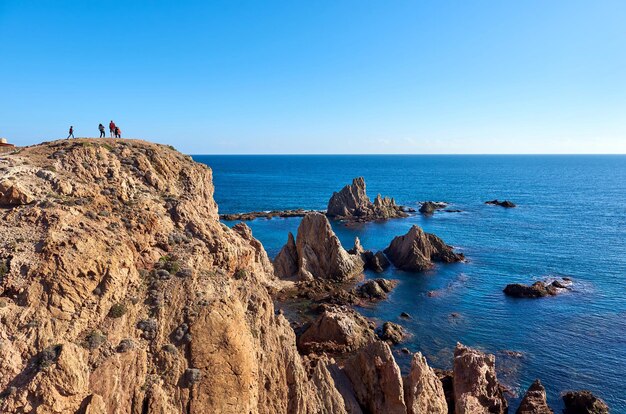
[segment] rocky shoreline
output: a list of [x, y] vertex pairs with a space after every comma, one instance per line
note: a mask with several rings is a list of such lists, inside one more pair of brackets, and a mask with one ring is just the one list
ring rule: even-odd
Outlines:
[[[434, 262], [451, 263], [465, 259], [441, 239], [415, 226], [406, 234], [395, 238], [384, 252], [367, 251], [357, 239], [351, 249], [344, 249], [324, 214], [294, 210], [303, 217], [296, 236], [291, 235], [273, 263], [244, 222], [230, 228], [220, 223], [213, 195], [212, 171], [170, 148], [142, 141], [117, 140], [113, 145], [89, 138], [40, 144], [0, 157], [0, 232], [3, 242], [0, 254], [0, 412], [83, 413], [375, 413], [506, 413], [509, 407], [495, 370], [495, 356], [457, 343], [450, 372], [436, 372], [421, 353], [412, 354], [409, 372], [403, 376], [391, 347], [401, 346], [406, 334], [400, 325], [388, 320], [379, 327], [352, 308], [386, 299], [397, 283], [383, 278], [363, 281], [364, 269], [380, 270], [391, 264], [412, 271], [426, 271]], [[367, 199], [364, 180], [356, 179], [330, 199], [331, 217], [358, 222], [402, 217], [406, 213], [389, 198]], [[565, 393], [564, 402], [570, 412], [609, 412], [605, 404], [587, 391]], [[518, 413], [549, 413], [542, 384], [534, 383], [524, 397]]]

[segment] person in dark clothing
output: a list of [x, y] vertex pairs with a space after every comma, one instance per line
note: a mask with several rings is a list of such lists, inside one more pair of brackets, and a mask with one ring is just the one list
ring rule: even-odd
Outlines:
[[99, 126], [100, 138], [105, 138], [105, 127], [101, 124], [99, 124]]
[[115, 130], [115, 137], [117, 138], [121, 138], [121, 130], [116, 125]]
[[67, 138], [68, 140], [71, 136], [71, 138], [74, 138], [73, 126], [70, 126], [69, 130], [69, 134]]
[[109, 126], [111, 137], [112, 139], [114, 136], [114, 135], [116, 127], [115, 123], [111, 120]]

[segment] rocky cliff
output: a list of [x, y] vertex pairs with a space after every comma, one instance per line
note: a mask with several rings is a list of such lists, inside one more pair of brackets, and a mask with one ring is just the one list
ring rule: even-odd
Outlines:
[[0, 259], [0, 412], [88, 413], [286, 413], [331, 412], [340, 397], [329, 382], [323, 362], [309, 375], [295, 347], [295, 334], [284, 317], [275, 313], [270, 293], [274, 288], [272, 265], [262, 247], [244, 224], [231, 229], [219, 224], [210, 169], [167, 147], [139, 141], [79, 140], [50, 142], [21, 149], [0, 159], [1, 246]]

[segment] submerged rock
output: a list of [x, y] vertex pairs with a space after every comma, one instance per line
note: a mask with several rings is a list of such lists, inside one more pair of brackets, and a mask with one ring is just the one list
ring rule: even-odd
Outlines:
[[393, 356], [389, 345], [384, 342], [375, 340], [359, 350], [357, 354], [346, 361], [343, 370], [350, 380], [356, 398], [364, 412], [373, 413], [398, 414], [405, 414], [407, 409], [404, 399], [403, 384], [400, 369]]
[[413, 356], [411, 363], [411, 368], [409, 374], [403, 378], [405, 402], [407, 407], [407, 414], [444, 414], [448, 413], [448, 408], [442, 384], [432, 368], [429, 367], [425, 358], [421, 353], [417, 352]]
[[455, 410], [456, 414], [477, 414], [486, 413], [503, 414], [508, 412], [508, 405], [496, 376], [495, 367], [495, 356], [491, 354], [486, 354], [458, 343], [454, 353], [454, 388]]
[[557, 279], [555, 280], [538, 281], [530, 285], [516, 284], [510, 284], [505, 287], [503, 291], [507, 296], [522, 298], [538, 298], [557, 295], [557, 294], [571, 288], [572, 284], [571, 279]]
[[364, 268], [363, 259], [357, 254], [349, 254], [343, 247], [333, 231], [327, 218], [319, 213], [310, 213], [305, 216], [299, 226], [294, 249], [293, 236], [289, 237], [288, 241], [274, 261], [274, 268], [277, 276], [284, 278], [297, 274], [301, 280], [325, 279], [339, 281], [350, 279], [362, 273]]
[[486, 203], [485, 204], [491, 205], [495, 205], [507, 208], [512, 208], [516, 207], [516, 204], [508, 200], [500, 201], [496, 199], [493, 200], [484, 202]]
[[303, 353], [318, 352], [346, 352], [353, 351], [363, 346], [375, 337], [373, 330], [371, 329], [369, 321], [350, 308], [339, 306], [325, 306], [323, 311], [319, 316], [305, 331], [298, 340], [298, 347]]
[[401, 206], [396, 205], [394, 199], [377, 195], [373, 204], [367, 195], [365, 182], [362, 177], [354, 178], [351, 185], [348, 185], [338, 192], [333, 193], [329, 201], [326, 214], [330, 217], [358, 221], [370, 221], [401, 217], [406, 217], [407, 215]]
[[546, 391], [538, 378], [531, 385], [524, 396], [515, 414], [554, 414], [547, 404], [546, 397]]
[[423, 271], [432, 267], [434, 262], [443, 262], [447, 263], [456, 262], [464, 260], [464, 255], [454, 252], [452, 247], [444, 243], [440, 238], [433, 234], [425, 233], [419, 226], [413, 225], [406, 235], [395, 237], [389, 246], [384, 252], [392, 263], [399, 269], [410, 271]]
[[582, 391], [570, 391], [566, 393], [562, 397], [565, 405], [564, 414], [609, 414], [609, 408], [605, 402], [594, 395], [589, 391], [584, 390]]

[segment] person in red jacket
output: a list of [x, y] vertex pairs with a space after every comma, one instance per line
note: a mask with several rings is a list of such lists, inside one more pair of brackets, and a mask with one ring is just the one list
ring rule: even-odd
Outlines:
[[111, 120], [109, 126], [111, 136], [113, 139], [115, 131], [116, 127], [115, 123]]
[[117, 138], [121, 138], [121, 129], [120, 131], [119, 127], [115, 127], [115, 137]]
[[73, 126], [70, 126], [69, 130], [69, 134], [67, 138], [68, 140], [70, 137], [74, 138]]

